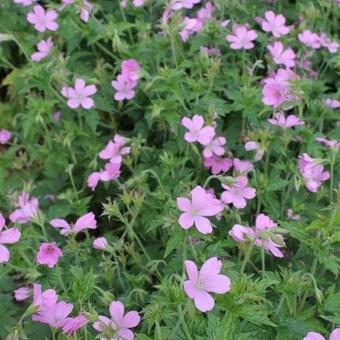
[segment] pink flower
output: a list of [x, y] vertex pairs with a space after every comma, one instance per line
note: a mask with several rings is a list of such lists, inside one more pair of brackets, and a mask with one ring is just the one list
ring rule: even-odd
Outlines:
[[263, 157], [265, 151], [259, 143], [252, 141], [250, 141], [245, 143], [245, 150], [248, 151], [256, 150], [255, 159], [255, 161], [260, 161]]
[[124, 77], [126, 77], [133, 82], [139, 80], [141, 72], [141, 68], [139, 64], [136, 60], [132, 59], [128, 59], [128, 60], [123, 61], [121, 67], [121, 75]]
[[[99, 319], [93, 325], [94, 329], [99, 332], [103, 332], [111, 334], [114, 333], [114, 338], [109, 339], [121, 339], [132, 340], [134, 339], [134, 335], [131, 329], [137, 327], [141, 319], [138, 312], [134, 311], [130, 311], [124, 315], [124, 306], [121, 302], [117, 301], [113, 301], [110, 305], [109, 310], [111, 318], [110, 320], [108, 317], [103, 316], [99, 316]], [[107, 339], [102, 337], [101, 337], [101, 339]]]
[[259, 214], [256, 219], [256, 224], [254, 228], [246, 227], [238, 224], [234, 225], [230, 231], [229, 230], [229, 235], [237, 242], [242, 243], [248, 241], [254, 242], [257, 246], [261, 247], [270, 252], [277, 257], [283, 257], [283, 253], [278, 249], [285, 246], [284, 240], [282, 236], [276, 233], [277, 224], [272, 221], [269, 217], [263, 214]]
[[172, 0], [170, 5], [172, 10], [176, 11], [181, 9], [183, 8], [187, 9], [191, 9], [194, 5], [200, 3], [201, 0]]
[[33, 4], [33, 3], [37, 1], [38, 0], [14, 0], [15, 3], [20, 4], [24, 6], [29, 6]]
[[339, 142], [336, 140], [329, 140], [325, 138], [321, 137], [316, 137], [315, 140], [320, 143], [330, 148], [339, 149], [340, 149], [340, 142]]
[[291, 208], [287, 209], [287, 215], [288, 219], [293, 220], [300, 220], [301, 218], [299, 214], [295, 214]]
[[225, 190], [221, 196], [222, 201], [226, 204], [230, 204], [232, 203], [235, 208], [241, 209], [246, 206], [246, 200], [253, 199], [256, 195], [256, 189], [248, 187], [248, 180], [246, 176], [239, 176], [235, 178], [235, 183], [231, 185], [222, 184], [222, 186]]
[[210, 143], [212, 140], [215, 134], [215, 129], [211, 126], [204, 126], [204, 119], [202, 116], [198, 115], [194, 115], [192, 119], [185, 117], [182, 119], [181, 124], [189, 130], [189, 131], [185, 133], [184, 139], [189, 143], [198, 142], [202, 145], [206, 145]]
[[27, 287], [23, 287], [16, 289], [14, 292], [14, 296], [16, 301], [23, 301], [29, 298], [31, 294], [31, 290]]
[[42, 286], [39, 284], [33, 284], [33, 306], [37, 307], [39, 311], [43, 310], [44, 309], [52, 307], [57, 303], [58, 297], [57, 292], [53, 289], [48, 289], [43, 292], [42, 291]]
[[286, 118], [283, 112], [276, 112], [272, 119], [268, 119], [268, 122], [273, 125], [279, 126], [282, 128], [287, 129], [291, 128], [295, 126], [303, 125], [305, 124], [304, 121], [300, 120], [297, 116], [293, 115], [290, 115], [287, 117]]
[[68, 99], [67, 104], [69, 108], [75, 109], [81, 106], [85, 109], [91, 109], [94, 105], [94, 101], [90, 96], [94, 95], [97, 91], [96, 85], [87, 85], [83, 79], [76, 79], [74, 88], [70, 87], [62, 87], [61, 93], [64, 97]]
[[261, 24], [263, 31], [272, 33], [274, 37], [280, 37], [280, 36], [288, 34], [290, 32], [290, 28], [286, 26], [285, 25], [286, 20], [284, 16], [280, 14], [276, 16], [274, 12], [272, 11], [268, 11], [266, 12], [265, 13], [265, 20], [262, 21]]
[[93, 245], [93, 248], [100, 250], [105, 250], [107, 248], [108, 244], [108, 243], [105, 237], [98, 237], [100, 238], [96, 238], [93, 242], [92, 247]]
[[39, 61], [47, 57], [49, 54], [53, 46], [52, 38], [50, 37], [46, 40], [42, 40], [37, 44], [37, 48], [39, 52], [36, 52], [31, 55], [31, 59], [34, 61]]
[[95, 220], [95, 215], [91, 212], [90, 212], [78, 218], [74, 225], [71, 225], [63, 219], [53, 219], [50, 221], [50, 225], [55, 228], [59, 228], [61, 229], [60, 234], [63, 235], [76, 234], [81, 231], [85, 229], [96, 229], [97, 225], [96, 218]]
[[256, 244], [261, 247], [270, 252], [277, 257], [283, 257], [283, 253], [280, 251], [279, 247], [284, 247], [285, 245], [284, 241], [282, 236], [277, 234], [275, 236], [275, 243], [267, 232], [273, 231], [277, 228], [277, 224], [272, 221], [269, 217], [264, 214], [259, 214], [256, 218], [255, 230], [256, 232]]
[[10, 258], [10, 253], [6, 246], [3, 245], [6, 244], [12, 244], [16, 243], [20, 239], [21, 235], [20, 231], [16, 228], [12, 228], [6, 229], [4, 231], [5, 223], [5, 219], [1, 213], [0, 214], [0, 263], [8, 262]]
[[324, 100], [324, 104], [329, 107], [332, 108], [336, 109], [340, 108], [340, 101], [333, 99], [327, 98], [329, 99]]
[[73, 304], [69, 304], [64, 301], [60, 301], [52, 306], [41, 310], [36, 314], [32, 315], [32, 320], [35, 321], [46, 324], [53, 328], [61, 328], [66, 321], [66, 320], [68, 316], [71, 312], [73, 308]]
[[133, 0], [133, 6], [136, 7], [140, 7], [144, 5], [145, 1], [143, 0]]
[[10, 131], [3, 129], [1, 129], [0, 132], [0, 144], [7, 144], [12, 137], [12, 133]]
[[184, 27], [180, 32], [180, 36], [183, 42], [186, 42], [189, 38], [189, 37], [195, 33], [199, 32], [203, 27], [203, 22], [200, 20], [196, 18], [194, 18], [184, 17], [183, 22]]
[[10, 222], [15, 223], [24, 224], [32, 220], [38, 213], [38, 208], [39, 204], [38, 199], [34, 198], [30, 199], [29, 194], [25, 192], [22, 192], [19, 196], [17, 204], [15, 204], [19, 207], [9, 216]]
[[57, 19], [58, 15], [56, 11], [54, 10], [48, 10], [46, 11], [41, 5], [37, 5], [33, 7], [33, 12], [28, 13], [27, 16], [27, 21], [32, 24], [33, 24], [35, 29], [39, 32], [43, 32], [47, 30], [56, 31], [58, 28], [58, 24], [54, 21]]
[[222, 156], [225, 152], [224, 146], [226, 143], [226, 139], [223, 137], [216, 137], [210, 142], [206, 145], [203, 151], [203, 155], [205, 158], [209, 158], [213, 156], [214, 155], [218, 156]]
[[323, 165], [318, 163], [315, 159], [311, 158], [308, 154], [304, 153], [304, 154], [299, 156], [299, 170], [301, 175], [305, 180], [305, 185], [308, 190], [312, 192], [316, 192], [321, 185], [323, 181], [327, 181], [330, 177], [330, 173], [328, 171], [324, 171]]
[[59, 259], [63, 254], [60, 248], [57, 247], [56, 242], [51, 242], [53, 243], [42, 243], [39, 248], [39, 251], [37, 255], [37, 262], [42, 265], [46, 265], [50, 268], [52, 268], [58, 263]]
[[74, 336], [79, 329], [83, 327], [88, 323], [88, 319], [82, 314], [79, 315], [73, 318], [69, 317], [64, 320], [62, 324], [63, 335], [64, 334], [68, 336]]
[[276, 82], [278, 83], [270, 83], [264, 86], [262, 93], [263, 94], [262, 101], [265, 105], [270, 105], [274, 107], [272, 108], [276, 108], [279, 106], [284, 102], [287, 100], [288, 92], [288, 88], [281, 83]]
[[177, 206], [180, 210], [184, 212], [179, 218], [178, 222], [183, 229], [187, 229], [191, 228], [194, 224], [198, 231], [204, 234], [212, 233], [212, 227], [211, 223], [207, 217], [214, 216], [218, 215], [223, 209], [223, 207], [220, 202], [220, 201], [212, 197], [212, 195], [208, 193], [200, 186], [196, 186], [191, 193], [191, 202], [188, 198], [182, 197], [177, 198]]
[[253, 164], [249, 161], [241, 161], [240, 159], [234, 158], [233, 161], [233, 165], [236, 172], [237, 173], [240, 175], [242, 175], [246, 174], [254, 168]]
[[331, 332], [329, 340], [339, 340], [340, 338], [340, 328], [337, 328], [335, 329]]
[[126, 76], [122, 75], [117, 76], [117, 80], [113, 80], [111, 83], [113, 88], [117, 91], [114, 96], [114, 99], [118, 101], [122, 101], [125, 99], [129, 100], [133, 98], [135, 95], [134, 87], [135, 88], [138, 82], [134, 81], [133, 81]]
[[284, 50], [284, 45], [280, 42], [279, 41], [275, 41], [273, 45], [268, 45], [267, 47], [273, 58], [274, 62], [278, 65], [283, 65], [287, 67], [287, 68], [294, 67], [295, 65], [295, 59], [296, 55], [292, 49], [291, 48], [285, 49]]
[[298, 37], [299, 41], [309, 47], [310, 47], [314, 49], [319, 49], [321, 46], [320, 38], [317, 34], [310, 31], [311, 30], [306, 30], [298, 34]]
[[208, 293], [224, 294], [230, 290], [231, 282], [230, 278], [225, 275], [221, 274], [222, 262], [215, 257], [213, 257], [204, 262], [199, 272], [195, 263], [188, 260], [185, 261], [185, 266], [188, 278], [183, 284], [185, 292], [189, 298], [194, 300], [196, 308], [202, 312], [206, 312], [212, 310], [215, 304], [213, 297]]
[[253, 42], [257, 37], [257, 33], [253, 30], [248, 30], [246, 27], [242, 26], [237, 26], [239, 27], [234, 27], [232, 34], [227, 35], [226, 38], [227, 41], [230, 42], [230, 47], [233, 49], [252, 49], [254, 46]]
[[226, 172], [233, 166], [233, 162], [232, 159], [228, 158], [224, 158], [214, 155], [208, 158], [204, 158], [204, 167], [208, 169], [211, 168], [211, 172], [214, 176], [221, 173]]
[[330, 40], [325, 33], [321, 33], [320, 36], [320, 42], [322, 46], [328, 49], [330, 53], [336, 53], [338, 50], [340, 46], [338, 42]]
[[306, 336], [302, 339], [305, 340], [326, 340], [325, 337], [324, 337], [320, 334], [316, 332], [308, 332]]
[[120, 169], [121, 163], [116, 164], [108, 163], [105, 166], [104, 170], [102, 170], [98, 172], [94, 172], [90, 174], [87, 180], [88, 187], [93, 191], [94, 191], [99, 181], [108, 182], [106, 181], [111, 181], [119, 177], [121, 172], [120, 173]]
[[88, 22], [90, 14], [93, 8], [92, 4], [90, 4], [87, 0], [83, 0], [83, 2], [82, 6], [80, 10], [80, 16], [81, 20], [85, 22], [86, 23]]
[[237, 242], [243, 242], [247, 241], [247, 237], [248, 238], [251, 240], [255, 238], [255, 233], [254, 229], [237, 224], [235, 224], [229, 232], [228, 234]]
[[122, 163], [123, 156], [124, 156], [130, 153], [130, 147], [126, 146], [126, 139], [120, 135], [119, 134], [115, 134], [113, 141], [111, 139], [108, 143], [103, 150], [99, 153], [99, 157], [102, 159], [106, 160], [110, 160], [110, 163], [114, 164], [118, 164]]

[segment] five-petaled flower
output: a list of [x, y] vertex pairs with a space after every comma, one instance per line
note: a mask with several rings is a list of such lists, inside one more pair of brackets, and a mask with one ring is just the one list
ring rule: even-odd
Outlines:
[[223, 210], [223, 206], [220, 201], [216, 199], [209, 193], [207, 193], [205, 189], [200, 186], [197, 186], [192, 190], [191, 195], [191, 202], [188, 198], [182, 197], [177, 198], [177, 206], [183, 213], [179, 218], [178, 222], [183, 229], [187, 229], [191, 228], [194, 224], [198, 231], [204, 234], [212, 233], [212, 225], [207, 217], [216, 216]]
[[35, 29], [40, 32], [43, 32], [47, 30], [54, 31], [58, 30], [58, 24], [54, 21], [57, 19], [58, 15], [56, 11], [54, 10], [48, 10], [46, 11], [41, 5], [37, 5], [33, 7], [33, 12], [28, 13], [27, 16], [27, 21], [32, 24], [33, 24]]
[[110, 334], [109, 338], [105, 337], [101, 337], [101, 339], [108, 339], [106, 340], [115, 339], [134, 340], [134, 335], [131, 329], [137, 327], [141, 319], [137, 311], [130, 311], [124, 315], [124, 305], [119, 301], [113, 301], [110, 305], [109, 310], [111, 319], [105, 316], [100, 315], [97, 321], [93, 325], [94, 329], [99, 332], [103, 332], [105, 334]]
[[67, 104], [70, 108], [75, 109], [81, 107], [85, 109], [91, 109], [94, 105], [94, 100], [90, 96], [94, 95], [97, 91], [96, 85], [87, 85], [83, 79], [76, 79], [75, 82], [74, 88], [70, 87], [66, 87], [66, 86], [62, 88], [61, 93], [64, 97], [68, 99]]
[[188, 279], [183, 283], [184, 289], [189, 298], [193, 299], [196, 307], [199, 311], [206, 312], [212, 310], [215, 304], [213, 297], [208, 293], [224, 294], [230, 290], [231, 282], [230, 278], [225, 275], [221, 274], [222, 262], [215, 257], [206, 260], [199, 271], [195, 263], [189, 260], [185, 260], [185, 266], [188, 277]]

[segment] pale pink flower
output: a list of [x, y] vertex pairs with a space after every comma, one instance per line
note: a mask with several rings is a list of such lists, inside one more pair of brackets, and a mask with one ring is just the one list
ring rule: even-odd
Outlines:
[[58, 263], [59, 259], [63, 254], [60, 248], [57, 247], [56, 242], [51, 242], [53, 243], [42, 243], [39, 248], [39, 251], [36, 258], [38, 263], [42, 265], [46, 265], [50, 268], [52, 268]]
[[194, 18], [184, 17], [183, 20], [184, 27], [183, 28], [179, 33], [181, 38], [183, 42], [186, 42], [189, 38], [189, 37], [195, 33], [199, 32], [203, 27], [203, 22], [200, 20], [196, 18]]
[[39, 61], [47, 57], [49, 54], [53, 46], [52, 38], [50, 37], [46, 40], [40, 40], [42, 41], [38, 42], [37, 47], [38, 52], [36, 52], [31, 55], [31, 59], [34, 61]]
[[100, 250], [105, 250], [107, 248], [108, 244], [108, 243], [105, 237], [98, 237], [100, 238], [96, 238], [93, 242], [92, 247], [93, 245], [93, 248]]
[[15, 223], [24, 224], [32, 220], [33, 218], [37, 216], [39, 203], [37, 198], [34, 198], [34, 197], [30, 199], [29, 194], [25, 192], [22, 192], [19, 196], [18, 201], [16, 205], [18, 208], [9, 216], [10, 222]]
[[295, 214], [293, 210], [290, 208], [288, 209], [287, 210], [287, 215], [288, 219], [293, 220], [300, 220], [301, 218], [302, 217], [298, 214]]
[[329, 340], [340, 340], [340, 328], [337, 328], [335, 329], [331, 332]]
[[0, 263], [8, 262], [10, 258], [10, 253], [6, 246], [3, 245], [6, 244], [12, 244], [16, 243], [20, 239], [21, 235], [20, 231], [16, 228], [3, 229], [5, 228], [5, 219], [1, 213], [0, 214]]
[[37, 314], [32, 315], [32, 320], [35, 321], [46, 324], [53, 328], [61, 328], [64, 323], [71, 312], [73, 308], [73, 304], [69, 304], [64, 301], [61, 301], [48, 308], [41, 309]]
[[254, 46], [253, 41], [257, 38], [257, 34], [255, 30], [249, 30], [244, 26], [237, 26], [239, 27], [234, 27], [232, 34], [230, 34], [226, 36], [226, 40], [230, 43], [230, 47], [233, 49], [252, 49]]
[[265, 19], [261, 22], [261, 26], [263, 30], [263, 31], [272, 33], [274, 37], [280, 37], [280, 36], [288, 34], [290, 32], [290, 28], [286, 26], [285, 25], [286, 20], [284, 16], [280, 14], [278, 15], [274, 15], [276, 14], [272, 11], [269, 11], [265, 12]]
[[305, 340], [326, 340], [325, 337], [324, 337], [320, 334], [316, 332], [308, 332], [306, 336], [302, 339]]
[[106, 160], [110, 160], [110, 163], [117, 164], [118, 164], [122, 163], [123, 157], [130, 153], [130, 147], [126, 146], [126, 139], [120, 135], [119, 134], [115, 134], [114, 139], [109, 141], [105, 147], [99, 154], [99, 158]]
[[265, 105], [270, 105], [274, 107], [272, 108], [276, 108], [279, 106], [288, 99], [288, 90], [287, 86], [286, 86], [281, 83], [277, 82], [278, 83], [270, 83], [264, 86], [262, 93], [263, 94], [262, 101]]
[[286, 118], [283, 112], [277, 112], [273, 117], [273, 118], [268, 119], [268, 122], [273, 125], [278, 126], [282, 127], [280, 128], [288, 129], [293, 127], [296, 126], [304, 125], [306, 123], [305, 122], [301, 120], [296, 116], [292, 114], [287, 117]]
[[62, 325], [63, 334], [67, 335], [68, 336], [74, 336], [79, 329], [83, 327], [88, 323], [88, 319], [82, 314], [79, 315], [75, 317], [69, 317], [67, 318], [63, 321], [61, 327]]
[[50, 221], [50, 225], [55, 228], [59, 228], [61, 229], [60, 234], [63, 235], [77, 234], [79, 232], [85, 229], [96, 229], [97, 225], [96, 218], [95, 220], [95, 215], [91, 212], [90, 212], [78, 218], [75, 224], [71, 224], [71, 225], [66, 221], [63, 219], [53, 219]]
[[237, 242], [241, 243], [246, 242], [255, 242], [256, 245], [268, 251], [277, 257], [283, 257], [283, 253], [278, 249], [285, 246], [285, 244], [282, 235], [276, 233], [277, 224], [272, 221], [269, 217], [263, 214], [259, 214], [256, 218], [256, 224], [254, 228], [246, 227], [238, 224], [234, 225], [230, 231], [229, 230], [229, 235]]
[[321, 137], [316, 137], [315, 140], [320, 143], [330, 148], [339, 149], [340, 149], [340, 142], [336, 140], [329, 140], [325, 138]]
[[321, 46], [320, 36], [315, 33], [310, 31], [311, 30], [306, 30], [298, 34], [298, 37], [299, 41], [305, 45], [314, 49], [319, 49]]
[[198, 142], [202, 145], [206, 145], [210, 143], [215, 135], [215, 129], [211, 126], [204, 126], [204, 119], [202, 116], [198, 115], [194, 115], [192, 119], [185, 117], [181, 120], [181, 124], [190, 131], [185, 133], [184, 139], [189, 143]]
[[62, 6], [61, 4], [60, 10], [62, 10], [66, 7], [74, 3], [74, 0], [61, 0]]
[[320, 42], [322, 46], [328, 49], [330, 53], [336, 53], [339, 48], [340, 44], [335, 41], [331, 41], [329, 37], [325, 34], [327, 33], [322, 32], [319, 37], [320, 38]]
[[137, 61], [133, 59], [123, 60], [121, 67], [121, 75], [125, 77], [126, 77], [132, 81], [136, 81], [139, 80], [141, 73], [141, 67]]
[[209, 293], [224, 294], [230, 290], [231, 282], [230, 278], [220, 273], [222, 268], [222, 262], [215, 257], [206, 260], [199, 271], [195, 263], [189, 260], [184, 261], [188, 280], [184, 281], [183, 286], [186, 293], [189, 298], [194, 300], [196, 308], [202, 312], [206, 312], [211, 310], [214, 308], [215, 302], [213, 298]]
[[58, 30], [58, 24], [54, 21], [57, 19], [58, 15], [56, 11], [54, 10], [48, 10], [46, 11], [41, 5], [37, 5], [33, 7], [33, 12], [28, 13], [27, 16], [27, 21], [32, 24], [33, 24], [35, 29], [39, 32], [43, 32], [47, 30], [54, 31]]
[[235, 170], [237, 174], [242, 175], [246, 174], [250, 171], [254, 169], [254, 168], [253, 164], [249, 161], [245, 160], [246, 161], [243, 161], [237, 158], [234, 158], [233, 161], [234, 170]]
[[31, 295], [31, 289], [30, 289], [27, 287], [22, 287], [15, 290], [14, 289], [14, 294], [15, 300], [19, 302], [22, 301], [27, 300]]
[[253, 141], [249, 141], [245, 143], [245, 150], [247, 151], [251, 151], [255, 150], [256, 152], [255, 157], [255, 161], [260, 161], [263, 157], [265, 151], [262, 146], [258, 143]]
[[76, 79], [75, 82], [74, 88], [70, 87], [66, 87], [66, 86], [62, 88], [61, 93], [64, 97], [68, 99], [67, 104], [69, 108], [75, 109], [81, 107], [85, 109], [91, 109], [94, 105], [94, 100], [90, 96], [94, 95], [97, 91], [96, 85], [87, 85], [83, 79]]
[[233, 160], [229, 158], [224, 158], [214, 155], [208, 158], [204, 158], [204, 167], [208, 169], [211, 168], [211, 172], [214, 176], [221, 173], [226, 172], [233, 166]]
[[133, 98], [135, 95], [134, 87], [135, 88], [138, 82], [134, 81], [133, 81], [126, 76], [122, 75], [118, 75], [117, 80], [113, 80], [111, 83], [113, 88], [117, 91], [114, 96], [114, 99], [118, 101], [122, 101], [125, 99], [129, 100]]
[[253, 240], [255, 237], [255, 232], [253, 228], [247, 227], [237, 224], [236, 223], [228, 233], [236, 242], [243, 242], [247, 241], [247, 239]]
[[327, 99], [325, 99], [324, 102], [325, 105], [331, 108], [337, 109], [340, 108], [340, 101], [338, 100], [333, 99], [329, 98]]
[[207, 55], [209, 57], [220, 57], [221, 55], [221, 50], [217, 48], [210, 48], [206, 46], [202, 46], [200, 49], [201, 53]]
[[279, 41], [275, 41], [272, 45], [268, 45], [267, 47], [272, 56], [272, 57], [274, 61], [277, 65], [283, 65], [287, 67], [287, 68], [294, 67], [295, 65], [295, 61], [296, 55], [292, 49], [291, 48], [285, 49], [284, 50], [284, 45], [280, 42]]
[[1, 129], [0, 132], [0, 144], [7, 144], [12, 137], [12, 133], [10, 131], [3, 129]]
[[93, 8], [93, 5], [86, 0], [83, 0], [83, 3], [80, 10], [80, 16], [81, 20], [85, 22], [86, 23], [88, 22], [90, 14]]
[[330, 174], [328, 171], [324, 171], [324, 166], [318, 163], [315, 159], [311, 158], [308, 154], [304, 153], [304, 154], [299, 156], [299, 170], [301, 175], [305, 180], [305, 185], [308, 190], [312, 192], [316, 192], [319, 188], [321, 186], [322, 182], [327, 180], [330, 178]]
[[133, 0], [133, 6], [136, 7], [140, 7], [144, 5], [145, 1], [146, 0]]
[[259, 214], [256, 218], [255, 230], [256, 234], [256, 244], [261, 247], [270, 252], [277, 257], [283, 257], [283, 253], [278, 249], [285, 246], [285, 244], [282, 235], [275, 234], [275, 241], [273, 241], [272, 236], [268, 235], [267, 232], [275, 232], [275, 228], [277, 228], [277, 224], [272, 221], [269, 217], [264, 214]]
[[225, 190], [221, 196], [221, 200], [226, 204], [230, 204], [232, 203], [235, 208], [241, 209], [246, 206], [246, 200], [253, 199], [256, 195], [256, 189], [248, 187], [248, 180], [246, 176], [239, 176], [235, 178], [235, 182], [231, 185], [222, 184], [222, 186]]
[[191, 9], [194, 5], [200, 3], [201, 0], [172, 0], [170, 5], [171, 9], [175, 11], [179, 10], [183, 8], [187, 9]]
[[121, 172], [120, 169], [121, 163], [115, 164], [111, 163], [107, 163], [106, 165], [105, 163], [105, 168], [99, 171], [93, 172], [90, 174], [87, 180], [88, 187], [93, 191], [94, 191], [99, 181], [101, 181], [105, 182], [114, 180], [119, 177]]
[[57, 292], [53, 289], [48, 289], [43, 292], [42, 291], [42, 286], [39, 284], [34, 283], [33, 286], [33, 300], [32, 304], [40, 310], [41, 310], [52, 307], [53, 306], [57, 303], [58, 297]]
[[203, 156], [206, 158], [212, 157], [214, 155], [218, 156], [222, 156], [225, 152], [224, 146], [226, 143], [226, 139], [223, 137], [217, 137], [213, 139], [212, 140], [212, 141], [205, 145], [205, 147], [203, 151]]
[[213, 198], [211, 194], [207, 193], [205, 189], [200, 186], [196, 186], [191, 193], [191, 202], [188, 198], [182, 197], [177, 198], [177, 206], [183, 213], [179, 218], [178, 222], [183, 229], [187, 229], [191, 228], [194, 224], [198, 231], [204, 234], [212, 233], [212, 225], [207, 217], [214, 216], [218, 215], [223, 209], [223, 207], [218, 199]]
[[[115, 339], [134, 340], [134, 334], [130, 329], [137, 327], [141, 319], [137, 311], [130, 311], [124, 315], [124, 306], [121, 302], [117, 301], [113, 301], [110, 305], [109, 310], [111, 319], [105, 316], [99, 316], [98, 320], [93, 325], [93, 327], [96, 331], [105, 333], [114, 334], [114, 338], [110, 338], [111, 340]], [[105, 336], [105, 338], [101, 337], [101, 339], [107, 339]]]
[[14, 0], [14, 3], [20, 4], [24, 6], [29, 6], [33, 4], [35, 2], [39, 0]]

